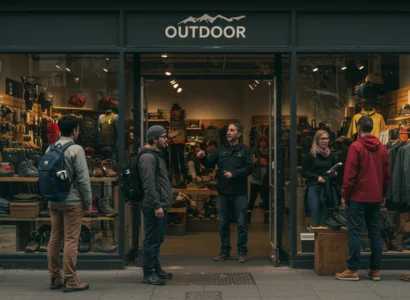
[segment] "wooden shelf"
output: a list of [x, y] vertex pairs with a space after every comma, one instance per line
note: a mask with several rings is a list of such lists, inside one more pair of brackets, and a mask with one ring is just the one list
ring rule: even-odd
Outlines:
[[197, 195], [210, 196], [212, 195], [217, 196], [218, 194], [219, 193], [215, 190], [211, 190], [207, 188], [189, 189], [181, 189], [173, 188], [172, 191], [175, 192], [180, 192], [184, 194], [190, 195]]
[[[26, 182], [30, 182], [30, 183], [39, 181], [38, 180], [38, 177], [24, 177], [15, 176], [11, 177], [0, 177], [0, 182], [22, 182], [22, 183]], [[92, 182], [114, 182], [118, 181], [118, 177], [91, 177], [90, 180]]]
[[85, 111], [93, 111], [93, 109], [91, 108], [86, 108], [70, 107], [59, 107], [55, 106], [54, 105], [53, 110], [68, 110]]
[[187, 127], [186, 130], [189, 131], [201, 131], [201, 128], [191, 128]]
[[165, 123], [169, 123], [170, 121], [171, 120], [163, 119], [147, 119], [149, 120], [144, 119], [144, 121], [152, 122]]
[[[22, 221], [47, 222], [51, 221], [51, 217], [45, 217], [25, 218], [18, 218], [4, 217], [0, 217], [0, 221]], [[83, 217], [83, 221], [85, 222], [100, 221], [113, 221], [117, 219], [114, 217], [93, 217], [95, 218], [89, 217]]]

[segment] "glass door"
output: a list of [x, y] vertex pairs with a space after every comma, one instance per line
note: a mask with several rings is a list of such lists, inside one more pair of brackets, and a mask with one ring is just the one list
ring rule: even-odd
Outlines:
[[269, 177], [269, 218], [270, 238], [271, 248], [270, 259], [275, 266], [279, 265], [279, 248], [278, 229], [279, 231], [278, 222], [278, 194], [281, 190], [278, 184], [278, 175], [280, 171], [278, 168], [278, 149], [281, 149], [279, 132], [280, 133], [280, 129], [277, 125], [276, 118], [277, 109], [277, 80], [276, 77], [269, 83], [269, 147], [271, 150], [269, 153], [269, 164], [270, 168]]

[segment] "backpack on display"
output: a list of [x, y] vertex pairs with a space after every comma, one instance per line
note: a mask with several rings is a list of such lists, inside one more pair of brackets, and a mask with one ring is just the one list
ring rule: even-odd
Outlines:
[[[142, 183], [138, 167], [141, 154], [139, 154], [128, 160], [128, 161], [124, 166], [121, 171], [119, 178], [120, 187], [121, 187], [123, 194], [125, 198], [125, 202], [138, 202], [142, 201], [144, 194]], [[156, 162], [156, 172], [159, 167], [159, 160], [157, 155], [153, 154], [155, 158]]]
[[68, 142], [63, 145], [57, 143], [50, 146], [49, 151], [40, 159], [38, 171], [39, 179], [38, 178], [40, 193], [44, 200], [56, 202], [64, 201], [67, 197], [71, 188], [71, 181], [65, 168], [64, 151], [74, 144], [74, 142]]

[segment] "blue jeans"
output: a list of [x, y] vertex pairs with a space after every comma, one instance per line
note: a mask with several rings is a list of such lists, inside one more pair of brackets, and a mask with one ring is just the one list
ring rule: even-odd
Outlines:
[[348, 211], [349, 253], [348, 268], [353, 271], [358, 270], [360, 265], [360, 258], [361, 242], [360, 238], [363, 220], [365, 221], [368, 229], [368, 235], [371, 246], [370, 268], [374, 270], [380, 270], [380, 265], [382, 253], [382, 249], [380, 225], [380, 211], [381, 203], [362, 203], [354, 201], [350, 201]]
[[321, 224], [322, 214], [322, 205], [320, 199], [323, 186], [318, 184], [313, 184], [315, 185], [309, 185], [308, 190], [308, 196], [307, 194], [310, 214], [312, 218], [312, 226], [320, 226]]
[[159, 261], [160, 247], [164, 240], [165, 231], [166, 229], [168, 212], [164, 210], [164, 218], [156, 218], [154, 209], [150, 208], [143, 207], [142, 210], [144, 218], [144, 225], [145, 237], [143, 243], [143, 272], [145, 276], [152, 273], [156, 270], [162, 268]]
[[238, 255], [246, 255], [248, 251], [247, 245], [248, 235], [248, 225], [246, 221], [247, 205], [247, 195], [236, 195], [218, 194], [218, 209], [220, 217], [220, 228], [221, 250], [222, 253], [229, 254], [231, 249], [230, 240], [230, 216], [232, 215], [231, 208], [233, 211], [236, 219], [238, 235], [237, 249]]

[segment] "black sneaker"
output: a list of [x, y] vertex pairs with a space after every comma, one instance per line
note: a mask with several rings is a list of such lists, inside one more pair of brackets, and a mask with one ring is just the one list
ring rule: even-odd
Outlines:
[[143, 279], [143, 283], [147, 284], [156, 285], [165, 285], [166, 283], [166, 281], [158, 276], [156, 273], [154, 273], [150, 274], [144, 275]]
[[156, 275], [162, 279], [167, 280], [171, 280], [173, 276], [173, 273], [167, 272], [165, 272], [161, 267], [160, 269], [156, 269], [155, 271]]

